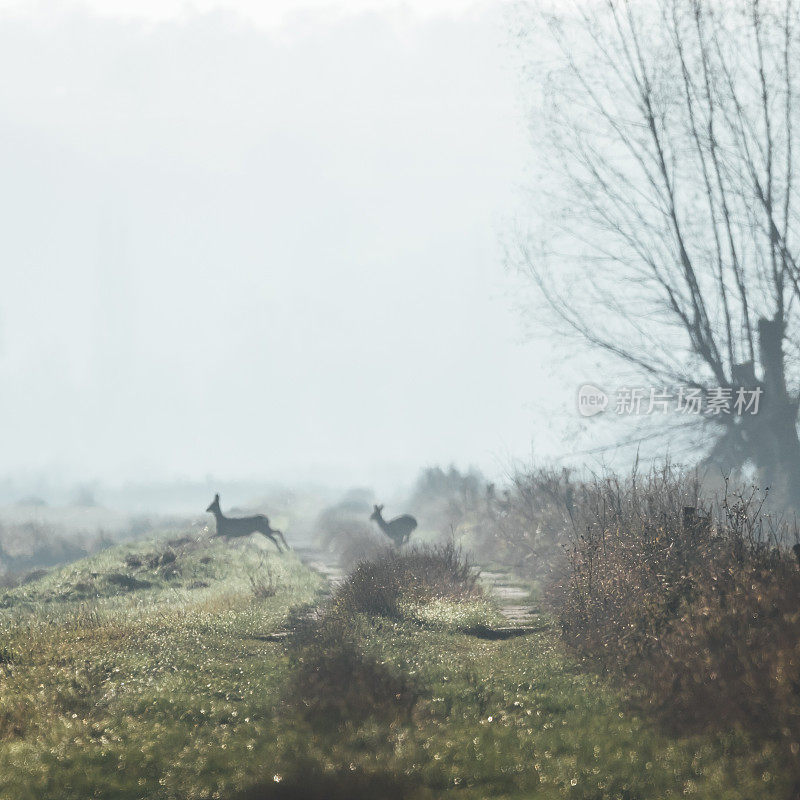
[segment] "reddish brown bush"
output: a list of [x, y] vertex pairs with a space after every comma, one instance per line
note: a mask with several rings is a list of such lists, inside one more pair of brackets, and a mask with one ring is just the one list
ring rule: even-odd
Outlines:
[[800, 740], [800, 570], [789, 545], [796, 541], [796, 531], [765, 513], [764, 499], [754, 488], [745, 494], [728, 493], [717, 502], [703, 503], [697, 478], [665, 467], [644, 477], [635, 473], [626, 481], [611, 477], [582, 485], [576, 493], [572, 528], [562, 567], [548, 586], [547, 599], [561, 624], [564, 638], [574, 650], [629, 684], [645, 707], [670, 725], [684, 730], [739, 724], [766, 736], [781, 738], [793, 752]]

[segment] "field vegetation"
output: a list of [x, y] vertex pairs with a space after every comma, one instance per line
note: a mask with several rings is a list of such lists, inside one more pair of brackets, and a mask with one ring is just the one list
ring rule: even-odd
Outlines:
[[[578, 481], [563, 473], [531, 473], [500, 492], [481, 488], [438, 544], [413, 543], [397, 552], [382, 542], [355, 562], [342, 582], [332, 588], [293, 553], [280, 554], [256, 537], [227, 543], [188, 529], [114, 547], [48, 572], [0, 594], [0, 798], [68, 798], [418, 798], [609, 798], [791, 798], [797, 787], [798, 574], [789, 527], [766, 514], [757, 493], [723, 496], [718, 506], [707, 506], [696, 478], [668, 467], [646, 475]], [[493, 573], [530, 590], [531, 624], [524, 635], [493, 640], [481, 634], [516, 624], [505, 619], [502, 596], [456, 541], [460, 533], [493, 553]], [[346, 508], [328, 516], [346, 538]]]

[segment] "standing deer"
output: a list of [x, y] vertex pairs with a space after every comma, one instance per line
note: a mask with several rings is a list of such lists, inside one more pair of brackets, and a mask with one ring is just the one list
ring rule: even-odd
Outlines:
[[260, 533], [272, 541], [281, 553], [280, 545], [275, 537], [279, 536], [288, 551], [289, 547], [281, 532], [270, 527], [268, 518], [261, 514], [249, 517], [237, 518], [225, 517], [221, 511], [219, 494], [216, 494], [213, 501], [206, 510], [214, 515], [216, 520], [216, 531], [215, 536], [232, 537], [247, 536], [256, 532]]
[[386, 536], [390, 538], [396, 546], [400, 546], [409, 540], [410, 535], [417, 526], [417, 522], [415, 518], [409, 515], [402, 515], [387, 522], [382, 518], [383, 505], [375, 505], [374, 510], [370, 518], [377, 523]]

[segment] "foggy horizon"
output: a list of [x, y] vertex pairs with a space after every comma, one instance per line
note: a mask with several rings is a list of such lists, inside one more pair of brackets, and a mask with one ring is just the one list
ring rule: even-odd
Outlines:
[[409, 483], [425, 465], [454, 463], [498, 475], [518, 461], [555, 455], [555, 435], [540, 417], [574, 405], [572, 388], [552, 376], [542, 344], [526, 343], [517, 279], [504, 265], [503, 243], [526, 208], [522, 191], [532, 160], [517, 70], [509, 48], [507, 4], [414, 4], [381, 6], [365, 3], [275, 5], [271, 15], [245, 3], [204, 4], [198, 12], [174, 5], [82, 4], [53, 14], [48, 6], [0, 5], [0, 65], [13, 79], [0, 85], [5, 281], [0, 303], [0, 413], [6, 422], [0, 477], [110, 482], [219, 478], [346, 483]]

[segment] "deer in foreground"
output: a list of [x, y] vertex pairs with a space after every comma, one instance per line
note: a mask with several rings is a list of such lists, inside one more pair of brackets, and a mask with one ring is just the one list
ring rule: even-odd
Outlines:
[[260, 533], [272, 541], [281, 553], [281, 547], [275, 536], [279, 537], [288, 551], [289, 547], [281, 532], [270, 527], [268, 518], [261, 514], [249, 517], [235, 518], [225, 517], [221, 511], [219, 494], [216, 494], [213, 501], [206, 510], [215, 516], [216, 524], [216, 532], [213, 536], [234, 537], [247, 536], [256, 532]]
[[409, 540], [410, 535], [417, 526], [417, 521], [413, 516], [407, 515], [403, 515], [388, 521], [384, 520], [382, 514], [384, 505], [375, 505], [370, 519], [376, 522], [386, 536], [390, 538], [396, 546], [400, 546]]

